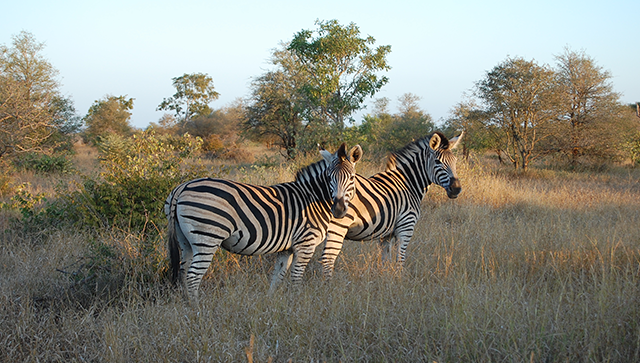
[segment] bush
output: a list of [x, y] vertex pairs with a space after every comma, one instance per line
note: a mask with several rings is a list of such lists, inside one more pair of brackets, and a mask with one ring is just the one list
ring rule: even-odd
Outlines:
[[70, 173], [74, 171], [73, 165], [72, 163], [65, 154], [50, 155], [35, 153], [27, 153], [18, 157], [13, 161], [17, 169], [32, 171], [39, 173]]
[[181, 170], [181, 162], [198, 151], [202, 144], [202, 140], [186, 134], [180, 137], [170, 136], [156, 136], [153, 131], [137, 134], [130, 138], [124, 138], [113, 135], [106, 137], [99, 146], [101, 164], [103, 169], [100, 179], [86, 179], [83, 185], [80, 198], [89, 201], [83, 214], [85, 222], [119, 227], [135, 231], [144, 231], [148, 224], [163, 225], [165, 218], [163, 211], [164, 201], [172, 189], [182, 182], [204, 174], [204, 170], [191, 166]]

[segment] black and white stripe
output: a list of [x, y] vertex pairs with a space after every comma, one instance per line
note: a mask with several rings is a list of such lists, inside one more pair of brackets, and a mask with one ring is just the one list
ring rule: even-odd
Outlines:
[[[286, 251], [283, 255], [292, 255], [294, 266], [290, 275], [294, 282], [300, 281], [306, 266], [318, 244], [325, 239], [328, 224], [331, 217], [344, 217], [354, 192], [355, 165], [362, 155], [361, 146], [355, 146], [347, 154], [344, 143], [334, 155], [322, 149], [323, 159], [299, 171], [294, 182], [270, 186], [257, 186], [221, 179], [202, 178], [183, 183], [171, 192], [165, 204], [165, 212], [169, 221], [169, 250], [174, 281], [184, 280], [189, 296], [196, 297], [203, 276], [209, 267], [215, 252], [220, 247], [237, 254], [252, 255], [275, 253]], [[281, 280], [283, 273], [276, 276]], [[278, 282], [275, 278], [272, 286]]]
[[383, 250], [383, 257], [388, 260], [395, 237], [397, 246], [397, 260], [401, 265], [405, 259], [406, 248], [413, 235], [415, 225], [420, 216], [420, 205], [429, 185], [433, 183], [439, 185], [445, 189], [449, 198], [456, 198], [462, 189], [456, 174], [456, 158], [451, 151], [459, 142], [463, 134], [449, 140], [441, 133], [437, 132], [409, 144], [402, 149], [390, 155], [387, 165], [387, 170], [367, 178], [356, 175], [356, 194], [350, 204], [350, 209], [343, 218], [335, 218], [331, 220], [322, 257], [324, 275], [328, 278], [332, 276], [336, 259], [341, 250], [344, 238], [355, 241], [380, 239]]

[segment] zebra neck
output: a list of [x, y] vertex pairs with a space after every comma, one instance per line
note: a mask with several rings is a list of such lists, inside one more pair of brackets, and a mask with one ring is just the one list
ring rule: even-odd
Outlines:
[[427, 191], [429, 186], [432, 182], [429, 177], [427, 171], [429, 167], [426, 162], [429, 156], [427, 155], [428, 151], [424, 151], [408, 154], [406, 153], [402, 155], [393, 155], [393, 162], [388, 164], [392, 167], [386, 170], [390, 172], [394, 171], [398, 172], [402, 177], [402, 181], [410, 192], [421, 201]]

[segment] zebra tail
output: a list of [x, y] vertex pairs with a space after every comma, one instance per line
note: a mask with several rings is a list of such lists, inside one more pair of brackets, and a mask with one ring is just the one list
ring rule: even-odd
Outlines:
[[170, 206], [170, 212], [168, 220], [168, 245], [170, 261], [171, 273], [171, 280], [173, 284], [177, 284], [179, 276], [180, 270], [180, 266], [181, 254], [176, 227], [177, 229], [176, 207], [172, 198]]

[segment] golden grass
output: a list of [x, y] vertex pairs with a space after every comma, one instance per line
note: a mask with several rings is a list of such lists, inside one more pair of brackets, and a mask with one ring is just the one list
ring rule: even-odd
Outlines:
[[[73, 272], [86, 254], [90, 239], [99, 238], [118, 247], [127, 271], [136, 269], [135, 235], [104, 230], [97, 235], [84, 232], [50, 230], [34, 233], [3, 225], [0, 244], [0, 361], [95, 361], [118, 362], [141, 361], [182, 362], [238, 361], [265, 362], [305, 361], [510, 362], [535, 361], [623, 362], [640, 361], [640, 187], [640, 170], [623, 169], [597, 174], [539, 170], [523, 175], [478, 163], [458, 165], [464, 189], [458, 200], [449, 200], [442, 189], [434, 186], [429, 192], [403, 269], [382, 262], [376, 243], [347, 241], [337, 262], [334, 280], [324, 282], [317, 257], [309, 266], [302, 287], [283, 286], [271, 297], [267, 293], [274, 256], [244, 257], [219, 253], [203, 285], [199, 302], [186, 305], [180, 293], [163, 281], [142, 282], [131, 276], [119, 276], [114, 286], [102, 291], [86, 291], [57, 269]], [[295, 168], [244, 168], [230, 176], [248, 182], [267, 184], [290, 180]], [[364, 175], [372, 175], [381, 165], [363, 163], [358, 170]]]

